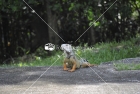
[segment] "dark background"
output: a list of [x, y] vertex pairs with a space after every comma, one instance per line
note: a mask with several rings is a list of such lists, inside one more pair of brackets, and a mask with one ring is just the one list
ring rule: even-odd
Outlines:
[[[35, 52], [38, 47], [43, 47], [47, 43], [52, 43], [56, 45], [61, 45], [59, 44], [71, 42], [74, 45], [85, 44], [86, 42], [89, 46], [101, 42], [108, 42], [115, 41], [119, 42], [122, 40], [128, 40], [133, 37], [137, 37], [140, 32], [140, 0], [118, 0], [115, 4], [115, 0], [87, 0], [89, 1], [83, 0], [29, 0], [25, 0], [36, 12], [42, 19], [48, 23], [46, 24], [28, 7], [24, 1], [20, 0], [0, 0], [0, 64], [2, 64], [6, 59], [16, 57], [22, 56], [26, 54], [30, 54]], [[87, 31], [80, 39], [77, 38], [87, 30]], [[61, 38], [58, 37], [54, 32], [54, 31], [59, 34]], [[48, 24], [53, 28], [51, 29], [46, 25]], [[109, 7], [114, 3], [114, 5], [110, 9]], [[109, 8], [108, 12], [106, 10]], [[101, 15], [104, 13], [103, 17]]]

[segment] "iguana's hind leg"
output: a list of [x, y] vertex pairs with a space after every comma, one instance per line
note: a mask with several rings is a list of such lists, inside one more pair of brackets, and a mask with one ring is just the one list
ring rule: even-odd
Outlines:
[[96, 66], [94, 64], [86, 63], [82, 64], [81, 66], [85, 68], [85, 67], [89, 67]]

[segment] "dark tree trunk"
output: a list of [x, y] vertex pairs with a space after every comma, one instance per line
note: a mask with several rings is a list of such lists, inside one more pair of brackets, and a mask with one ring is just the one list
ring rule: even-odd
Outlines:
[[33, 21], [31, 25], [33, 30], [32, 34], [33, 32], [32, 40], [31, 45], [32, 43], [31, 52], [34, 52], [39, 46], [44, 45], [49, 42], [49, 38], [47, 37], [49, 37], [48, 32], [48, 28], [46, 24], [39, 18], [35, 18], [37, 19]]
[[96, 37], [94, 28], [95, 27], [91, 26], [89, 34], [90, 39], [89, 40], [89, 45], [94, 45], [96, 41]]
[[[61, 38], [60, 38], [61, 36], [59, 35], [59, 33], [58, 33], [58, 24], [57, 24], [57, 17], [55, 13], [53, 14], [50, 8], [50, 3], [49, 3], [49, 0], [46, 1], [46, 10], [47, 10], [47, 14], [46, 17], [47, 17], [47, 22], [49, 26], [46, 25], [48, 27], [48, 33], [49, 33], [49, 36], [48, 37], [49, 37], [49, 42], [53, 43], [53, 44], [59, 44]], [[52, 29], [54, 29], [52, 30]], [[49, 26], [50, 26], [50, 27]], [[57, 34], [56, 34], [57, 33]], [[57, 34], [58, 34], [58, 35]], [[59, 35], [59, 36], [58, 35]], [[60, 37], [59, 37], [60, 36]]]
[[[3, 32], [2, 34], [3, 31], [2, 22], [0, 22], [0, 62], [2, 62], [3, 60], [3, 55], [4, 57], [3, 53], [4, 55], [3, 50]], [[1, 21], [1, 17], [0, 19]], [[2, 63], [0, 63], [0, 64], [1, 64]]]
[[3, 37], [2, 36], [3, 40], [3, 46], [4, 44], [3, 48], [4, 50], [3, 55], [5, 56], [5, 60], [7, 58], [9, 58], [9, 51], [7, 43], [8, 43], [8, 39], [9, 25], [8, 18], [8, 14], [2, 11], [1, 10], [2, 19], [2, 23], [3, 35], [2, 33]]

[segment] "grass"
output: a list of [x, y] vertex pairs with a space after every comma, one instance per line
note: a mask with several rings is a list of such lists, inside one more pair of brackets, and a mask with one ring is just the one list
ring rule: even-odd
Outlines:
[[[126, 58], [130, 58], [139, 57], [140, 55], [140, 49], [139, 45], [136, 44], [136, 41], [140, 38], [133, 38], [127, 41], [123, 41], [119, 43], [115, 42], [105, 43], [99, 43], [90, 47], [88, 47], [85, 45], [84, 47], [78, 46], [75, 50], [76, 53], [78, 58], [83, 57], [81, 58], [86, 58], [90, 63], [99, 64], [105, 62], [111, 61], [118, 60]], [[12, 63], [8, 65], [2, 65], [2, 67], [15, 66], [15, 67], [32, 66], [51, 66], [49, 65], [53, 64], [53, 66], [61, 66], [63, 61], [63, 56], [60, 56], [64, 53], [61, 51], [56, 51], [54, 55], [45, 58], [41, 58], [38, 56], [36, 56], [36, 60], [35, 60], [28, 62], [24, 62]], [[119, 64], [121, 65], [117, 65], [115, 66], [119, 69], [121, 69], [121, 66], [126, 68], [123, 69], [130, 69], [125, 67], [127, 66]], [[135, 67], [137, 67], [136, 65]]]
[[4, 64], [0, 67], [23, 67], [36, 66], [49, 66], [53, 64], [55, 66], [61, 65], [63, 60], [63, 56], [61, 56], [63, 53], [59, 51], [60, 52], [58, 52], [54, 55], [46, 58], [42, 58], [38, 56], [35, 56], [35, 60], [33, 60], [29, 62], [23, 62], [19, 61], [18, 63], [11, 63], [7, 65], [8, 64]]
[[128, 41], [123, 41], [119, 43], [115, 42], [107, 43], [101, 43], [97, 44], [91, 49], [86, 49], [83, 51], [82, 49], [81, 54], [79, 51], [80, 56], [83, 57], [87, 58], [91, 63], [94, 63], [99, 64], [105, 62], [117, 60], [127, 58], [131, 58], [140, 56], [140, 48], [137, 44], [136, 46], [135, 43], [136, 39], [132, 39]]
[[133, 64], [135, 63], [129, 64], [120, 63], [118, 64], [114, 64], [116, 70], [120, 70], [118, 71], [125, 70], [140, 70], [140, 64]]

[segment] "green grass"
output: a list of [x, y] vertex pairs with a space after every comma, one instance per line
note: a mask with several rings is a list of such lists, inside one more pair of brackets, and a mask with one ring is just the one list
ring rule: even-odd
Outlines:
[[120, 70], [118, 71], [125, 70], [140, 70], [140, 64], [133, 64], [135, 63], [129, 64], [120, 63], [118, 64], [114, 64], [116, 70]]
[[84, 52], [82, 49], [80, 53], [79, 51], [79, 53], [81, 57], [85, 57], [92, 63], [101, 64], [99, 63], [105, 62], [117, 60], [127, 58], [131, 58], [140, 56], [140, 48], [137, 44], [136, 46], [135, 43], [136, 39], [132, 39], [128, 41], [123, 41], [119, 43], [115, 42], [107, 43], [101, 43], [97, 44], [91, 49], [86, 49]]
[[[140, 46], [135, 44], [136, 42], [139, 38], [132, 38], [132, 39], [127, 41], [123, 41], [119, 43], [115, 42], [105, 43], [99, 43], [90, 47], [84, 46], [85, 49], [81, 48], [80, 46], [75, 49], [76, 54], [78, 54], [77, 57], [78, 57], [81, 58], [79, 57], [86, 58], [90, 63], [99, 64], [105, 62], [111, 61], [118, 60], [126, 58], [130, 58], [139, 57], [140, 55]], [[36, 60], [35, 60], [28, 62], [19, 61], [18, 63], [12, 63], [8, 65], [2, 65], [2, 67], [15, 66], [15, 67], [32, 66], [49, 66], [54, 63], [53, 67], [54, 66], [61, 66], [63, 61], [63, 56], [61, 56], [63, 52], [61, 51], [56, 51], [54, 55], [52, 56], [48, 56], [45, 58], [39, 58], [39, 56], [36, 56]]]
[[13, 63], [6, 65], [8, 64], [4, 64], [0, 67], [23, 67], [36, 66], [49, 66], [53, 64], [53, 66], [55, 66], [62, 65], [63, 57], [62, 55], [63, 53], [59, 51], [60, 52], [58, 52], [54, 55], [49, 57], [43, 58], [36, 56], [35, 55], [36, 59], [37, 60], [33, 60], [29, 62], [20, 62], [20, 61], [17, 63]]

